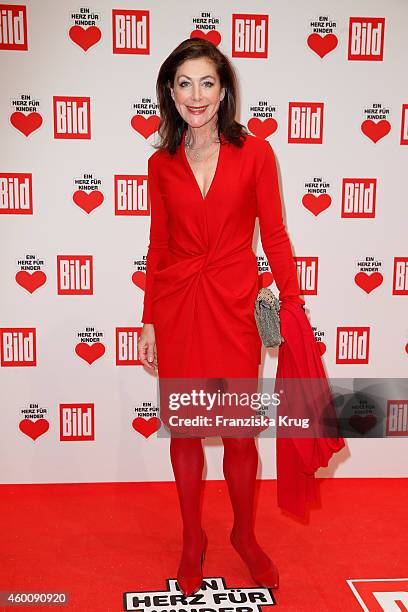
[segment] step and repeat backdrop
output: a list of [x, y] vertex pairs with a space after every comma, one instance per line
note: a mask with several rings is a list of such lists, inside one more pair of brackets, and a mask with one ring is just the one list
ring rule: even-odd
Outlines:
[[[150, 217], [147, 161], [158, 138], [159, 113], [155, 92], [157, 71], [168, 54], [185, 38], [205, 37], [231, 58], [238, 75], [240, 95], [237, 119], [253, 134], [269, 140], [277, 156], [286, 223], [294, 250], [302, 292], [328, 374], [333, 379], [405, 378], [408, 371], [408, 183], [407, 4], [402, 0], [379, 1], [269, 2], [141, 2], [97, 0], [90, 4], [67, 0], [0, 3], [0, 222], [1, 226], [0, 377], [0, 466], [2, 483], [84, 482], [173, 480], [167, 444], [158, 415], [157, 376], [146, 370], [137, 359], [137, 340], [140, 335]], [[320, 476], [407, 476], [408, 396], [385, 397], [384, 418], [379, 424], [370, 404], [363, 398], [352, 406], [354, 428], [361, 436], [348, 440], [347, 448]], [[207, 478], [222, 478], [222, 440], [206, 439]], [[275, 439], [260, 438], [260, 478], [275, 477]], [[260, 285], [276, 288], [256, 229], [253, 246], [259, 262]], [[278, 351], [267, 350], [264, 355], [260, 376], [275, 377]], [[383, 429], [383, 438], [369, 438], [373, 426]]]

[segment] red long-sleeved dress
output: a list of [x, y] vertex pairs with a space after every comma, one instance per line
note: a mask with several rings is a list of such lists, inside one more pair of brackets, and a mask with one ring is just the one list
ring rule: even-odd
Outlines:
[[275, 156], [269, 142], [249, 134], [241, 149], [227, 142], [222, 135], [217, 167], [212, 183], [204, 199], [184, 150], [185, 130], [182, 141], [175, 154], [171, 155], [164, 151], [155, 151], [148, 160], [148, 180], [151, 208], [150, 239], [147, 256], [145, 293], [142, 322], [154, 324], [159, 377], [257, 377], [261, 354], [261, 343], [254, 317], [254, 304], [258, 290], [258, 265], [252, 246], [255, 222], [258, 217], [262, 245], [278, 288], [281, 300], [302, 304], [295, 263], [290, 243], [282, 218], [282, 208]]
[[[155, 331], [159, 378], [173, 380], [183, 378], [228, 378], [230, 389], [232, 379], [245, 381], [244, 388], [249, 392], [256, 391], [261, 344], [254, 317], [254, 304], [258, 289], [258, 266], [252, 246], [255, 221], [258, 216], [262, 246], [278, 288], [281, 301], [281, 331], [285, 341], [279, 349], [277, 380], [289, 378], [323, 379], [317, 390], [326, 389], [327, 382], [322, 362], [310, 323], [301, 306], [306, 304], [301, 297], [293, 255], [282, 217], [282, 207], [274, 152], [268, 142], [249, 134], [241, 150], [228, 143], [222, 137], [217, 169], [207, 195], [203, 197], [184, 150], [185, 131], [182, 142], [174, 156], [158, 150], [148, 160], [148, 173], [151, 208], [150, 242], [148, 247], [145, 295], [142, 322], [154, 324]], [[277, 462], [278, 504], [283, 508], [300, 516], [305, 515], [307, 502], [317, 497], [314, 474], [319, 467], [327, 465], [332, 455], [344, 447], [344, 439], [335, 437], [291, 439], [277, 437]], [[318, 431], [323, 431], [322, 418], [328, 406], [326, 393], [310, 399], [307, 409]], [[265, 426], [231, 430], [214, 427], [209, 435], [256, 435]], [[184, 435], [207, 435], [208, 428], [189, 428]], [[335, 415], [334, 409], [330, 414], [333, 432]], [[288, 409], [302, 413], [300, 405]], [[312, 392], [316, 387], [309, 382]], [[169, 412], [166, 404], [165, 417]]]

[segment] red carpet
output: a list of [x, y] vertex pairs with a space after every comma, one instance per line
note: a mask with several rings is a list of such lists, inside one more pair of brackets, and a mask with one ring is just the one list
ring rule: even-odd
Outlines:
[[[175, 578], [181, 547], [181, 527], [175, 483], [97, 483], [90, 484], [0, 485], [2, 525], [0, 537], [0, 590], [67, 592], [71, 598], [67, 606], [30, 606], [24, 609], [47, 610], [56, 609], [85, 612], [114, 612], [123, 610], [123, 592], [166, 591], [166, 578]], [[257, 539], [280, 569], [280, 588], [273, 592], [277, 603], [272, 609], [307, 612], [363, 610], [346, 580], [401, 579], [389, 582], [391, 591], [408, 591], [408, 491], [406, 479], [318, 479], [323, 508], [311, 509], [309, 524], [283, 514], [276, 506], [276, 481], [258, 481], [256, 527]], [[229, 543], [228, 537], [232, 516], [225, 481], [205, 481], [203, 524], [210, 538], [204, 568], [204, 577], [224, 577], [226, 588], [256, 588], [242, 562]], [[407, 599], [394, 604], [389, 610], [408, 610]], [[239, 606], [224, 601], [220, 606], [239, 612]], [[146, 609], [168, 611], [176, 606], [162, 605]], [[374, 603], [373, 598], [369, 612], [387, 609]], [[375, 586], [376, 592], [385, 588], [385, 582]], [[200, 612], [200, 605], [190, 607]], [[371, 587], [361, 583], [363, 590]]]

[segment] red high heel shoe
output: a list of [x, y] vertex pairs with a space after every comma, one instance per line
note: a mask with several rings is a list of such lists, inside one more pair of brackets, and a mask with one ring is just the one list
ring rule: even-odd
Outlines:
[[264, 572], [260, 573], [254, 573], [251, 568], [248, 562], [242, 552], [239, 548], [234, 538], [233, 532], [231, 532], [230, 537], [231, 544], [246, 564], [250, 572], [252, 579], [260, 586], [268, 588], [279, 588], [279, 573], [277, 568], [271, 559], [270, 561], [270, 565]]
[[201, 571], [200, 575], [191, 577], [189, 576], [182, 576], [178, 571], [177, 576], [177, 582], [181, 590], [185, 596], [191, 595], [196, 591], [200, 589], [203, 580], [202, 569], [207, 547], [208, 541], [206, 533], [202, 530], [203, 536], [201, 558]]

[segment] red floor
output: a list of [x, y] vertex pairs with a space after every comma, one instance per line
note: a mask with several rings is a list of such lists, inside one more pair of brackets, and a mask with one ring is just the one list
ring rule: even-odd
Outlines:
[[[111, 612], [124, 610], [123, 592], [166, 591], [166, 578], [175, 578], [180, 552], [181, 526], [174, 483], [105, 483], [95, 484], [0, 485], [1, 521], [0, 544], [0, 590], [68, 592], [71, 600], [67, 606], [29, 606], [24, 609], [47, 610], [53, 609], [86, 612]], [[346, 580], [399, 579], [371, 587], [369, 583], [356, 583], [366, 601], [370, 600], [369, 611], [408, 610], [408, 494], [407, 479], [320, 479], [322, 507], [311, 510], [309, 523], [303, 523], [283, 513], [276, 505], [276, 481], [258, 481], [256, 531], [258, 539], [280, 570], [280, 589], [273, 591], [276, 601], [275, 609], [286, 611], [316, 612], [321, 611], [351, 612], [363, 609]], [[210, 537], [204, 568], [204, 577], [224, 577], [226, 589], [256, 588], [244, 565], [229, 543], [228, 535], [232, 517], [225, 481], [206, 481], [202, 522]], [[391, 607], [385, 608], [374, 602], [371, 590], [380, 590], [403, 591], [403, 596]], [[226, 601], [218, 605], [232, 612], [247, 612], [246, 604], [230, 604]], [[176, 609], [170, 605], [156, 605], [144, 609], [150, 612]], [[205, 605], [180, 606], [184, 610], [208, 610], [208, 599]], [[0, 606], [6, 612], [14, 608]]]

